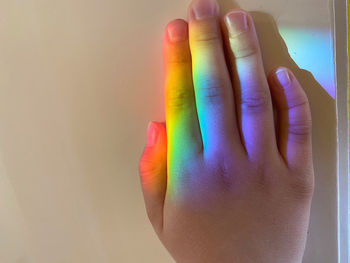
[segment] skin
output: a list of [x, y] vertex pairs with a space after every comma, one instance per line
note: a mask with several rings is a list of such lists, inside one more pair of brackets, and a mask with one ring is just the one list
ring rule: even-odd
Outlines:
[[[166, 26], [164, 38], [165, 90], [166, 123], [150, 122], [147, 134], [147, 144], [141, 157], [139, 166], [141, 182], [148, 216], [160, 240], [177, 262], [233, 262], [246, 263], [301, 262], [305, 248], [311, 203], [314, 189], [314, 173], [312, 161], [311, 128], [311, 117], [308, 99], [298, 81], [290, 70], [279, 66], [266, 76], [263, 66], [260, 48], [253, 21], [249, 13], [241, 9], [235, 9], [221, 17], [216, 2], [208, 0], [194, 0], [188, 8], [188, 22], [180, 19], [172, 21]], [[194, 8], [203, 12], [200, 20], [195, 17]], [[239, 17], [237, 21], [227, 22], [229, 17]], [[238, 29], [245, 25], [247, 30], [243, 32]], [[277, 113], [274, 120], [273, 108]]]

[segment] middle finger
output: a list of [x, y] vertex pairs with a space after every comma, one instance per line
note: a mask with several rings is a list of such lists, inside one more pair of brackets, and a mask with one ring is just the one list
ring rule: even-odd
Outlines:
[[239, 135], [234, 108], [234, 103], [232, 86], [223, 50], [222, 37], [218, 17], [219, 9], [215, 0], [194, 0], [189, 7], [189, 32], [190, 46], [192, 57], [193, 78], [197, 110], [199, 123], [202, 136], [204, 154], [214, 154], [227, 148], [229, 144], [233, 148], [235, 152], [243, 150]]

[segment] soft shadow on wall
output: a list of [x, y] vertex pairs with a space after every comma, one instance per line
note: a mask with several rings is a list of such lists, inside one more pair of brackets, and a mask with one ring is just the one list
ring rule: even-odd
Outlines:
[[[250, 12], [254, 20], [261, 47], [266, 75], [274, 68], [278, 66], [285, 66], [292, 70], [304, 89], [308, 97], [311, 107], [313, 126], [313, 155], [315, 174], [315, 191], [311, 211], [310, 225], [308, 235], [308, 239], [303, 262], [332, 262], [337, 258], [336, 213], [336, 117], [335, 101], [316, 80], [312, 74], [308, 71], [299, 67], [289, 54], [287, 46], [281, 35], [273, 17], [268, 13], [246, 10]], [[241, 8], [238, 4], [230, 0], [218, 0], [221, 10], [222, 15], [234, 8]], [[309, 45], [303, 48], [316, 48], [318, 47]], [[314, 65], [319, 67], [318, 62], [314, 61]], [[334, 85], [331, 79], [327, 82]], [[320, 31], [316, 27], [314, 31]]]

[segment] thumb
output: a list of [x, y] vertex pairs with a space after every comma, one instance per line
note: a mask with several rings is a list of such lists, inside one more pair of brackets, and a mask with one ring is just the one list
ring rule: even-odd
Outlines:
[[142, 188], [147, 212], [149, 218], [156, 231], [161, 230], [163, 219], [163, 206], [165, 197], [167, 180], [167, 166], [166, 129], [164, 123], [150, 122], [147, 129], [147, 142], [139, 163], [139, 170]]

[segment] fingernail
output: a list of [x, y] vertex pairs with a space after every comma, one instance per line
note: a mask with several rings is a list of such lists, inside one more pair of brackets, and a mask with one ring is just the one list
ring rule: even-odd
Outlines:
[[188, 34], [188, 30], [187, 26], [183, 21], [177, 20], [170, 23], [167, 28], [169, 40], [172, 42], [176, 42], [183, 41], [187, 38]]
[[248, 24], [247, 17], [245, 13], [240, 11], [233, 11], [226, 15], [225, 19], [228, 29], [230, 35], [233, 36], [239, 35], [241, 33], [248, 31]]
[[289, 85], [291, 82], [291, 80], [287, 69], [285, 68], [281, 68], [276, 71], [276, 75], [277, 79], [280, 84], [280, 85], [284, 87]]
[[153, 122], [149, 122], [147, 129], [147, 140], [146, 145], [147, 147], [151, 147], [154, 146], [157, 140], [158, 136], [158, 130], [155, 123]]
[[216, 16], [216, 15], [218, 11], [218, 5], [216, 1], [214, 0], [196, 0], [192, 5], [192, 9], [194, 16], [197, 20], [201, 19], [208, 18]]

